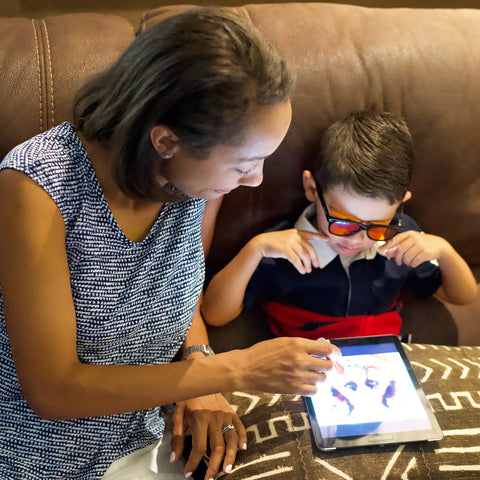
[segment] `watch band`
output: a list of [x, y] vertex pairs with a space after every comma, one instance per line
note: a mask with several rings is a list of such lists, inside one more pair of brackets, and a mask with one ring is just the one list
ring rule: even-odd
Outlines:
[[185, 349], [185, 350], [182, 356], [182, 360], [186, 360], [192, 353], [196, 352], [200, 352], [204, 354], [206, 356], [211, 356], [215, 355], [215, 354], [212, 348], [208, 345], [203, 344], [199, 344], [197, 345], [193, 345]]

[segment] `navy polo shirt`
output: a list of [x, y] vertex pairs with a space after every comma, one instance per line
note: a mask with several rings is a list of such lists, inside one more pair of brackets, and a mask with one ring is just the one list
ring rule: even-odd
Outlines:
[[[333, 259], [322, 268], [313, 268], [311, 273], [301, 275], [287, 259], [263, 258], [248, 284], [244, 300], [244, 308], [250, 308], [257, 304], [277, 302], [312, 312], [335, 317], [345, 317], [361, 315], [376, 315], [388, 311], [398, 300], [403, 288], [411, 289], [418, 295], [425, 298], [432, 296], [441, 284], [441, 271], [433, 262], [425, 262], [415, 268], [403, 265], [398, 266], [395, 261], [377, 253], [370, 259], [361, 259], [353, 261], [348, 268], [348, 274], [343, 266], [339, 255], [335, 255]], [[403, 213], [402, 222], [405, 230], [421, 231], [413, 219]], [[275, 230], [293, 228], [296, 222], [290, 222]]]

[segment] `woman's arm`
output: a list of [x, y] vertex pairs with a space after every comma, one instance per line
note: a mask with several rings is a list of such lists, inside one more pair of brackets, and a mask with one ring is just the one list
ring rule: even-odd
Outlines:
[[[175, 403], [175, 411], [173, 417], [173, 427], [171, 445], [172, 454], [174, 459], [178, 459], [183, 452], [185, 435], [192, 434], [192, 449], [185, 467], [185, 473], [193, 472], [207, 452], [210, 446], [210, 457], [205, 478], [214, 478], [220, 468], [228, 473], [236, 459], [237, 449], [246, 449], [247, 437], [245, 427], [224, 396], [220, 392]], [[208, 336], [198, 306], [185, 341], [184, 348], [193, 345], [208, 344]], [[193, 352], [188, 359], [201, 359], [206, 357], [200, 352]], [[223, 426], [234, 424], [235, 429], [223, 435]]]
[[39, 416], [60, 419], [105, 415], [139, 410], [218, 392], [247, 389], [306, 394], [316, 391], [315, 383], [324, 377], [319, 371], [331, 368], [331, 362], [311, 357], [310, 354], [327, 355], [333, 350], [330, 344], [282, 339], [278, 342], [272, 341], [270, 347], [255, 346], [243, 351], [234, 351], [213, 356], [162, 365], [140, 366], [83, 364], [78, 359], [76, 347], [76, 318], [72, 297], [65, 245], [65, 226], [60, 212], [50, 197], [28, 177], [12, 170], [0, 172], [0, 280], [4, 304], [5, 319], [18, 377], [26, 400]]

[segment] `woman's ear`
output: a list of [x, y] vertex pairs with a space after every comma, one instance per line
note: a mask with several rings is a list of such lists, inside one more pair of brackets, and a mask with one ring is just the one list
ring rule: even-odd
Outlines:
[[317, 194], [316, 183], [312, 173], [308, 170], [304, 170], [302, 175], [303, 185], [306, 197], [310, 202], [314, 202], [317, 198]]
[[407, 191], [402, 201], [404, 203], [410, 199], [412, 198], [412, 193], [409, 191]]
[[152, 144], [154, 148], [160, 156], [164, 159], [168, 159], [172, 158], [175, 154], [177, 150], [178, 146], [178, 138], [168, 127], [161, 125], [155, 125], [150, 131], [150, 139]]

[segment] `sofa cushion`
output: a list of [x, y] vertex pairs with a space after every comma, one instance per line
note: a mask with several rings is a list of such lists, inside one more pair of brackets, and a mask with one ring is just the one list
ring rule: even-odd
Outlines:
[[[285, 3], [281, 4], [252, 4], [232, 8], [250, 19], [266, 36], [291, 65], [297, 76], [297, 88], [292, 99], [293, 120], [285, 141], [265, 163], [263, 184], [257, 188], [237, 188], [225, 198], [219, 214], [213, 242], [207, 262], [208, 272], [215, 273], [230, 260], [249, 239], [306, 206], [301, 179], [302, 170], [312, 168], [312, 160], [326, 127], [351, 111], [366, 109], [386, 110], [404, 116], [411, 130], [415, 146], [416, 162], [412, 186], [413, 198], [406, 203], [405, 211], [413, 217], [424, 231], [444, 237], [454, 246], [476, 272], [480, 281], [480, 250], [476, 247], [480, 233], [480, 170], [478, 136], [480, 125], [480, 97], [477, 92], [480, 76], [480, 11], [472, 9], [443, 9], [375, 8], [323, 3]], [[418, 301], [411, 297], [405, 304], [405, 321], [409, 331], [414, 333], [414, 340], [450, 344], [480, 344], [480, 331], [474, 320], [480, 313], [479, 301], [469, 309], [447, 309], [436, 301]], [[166, 17], [190, 9], [193, 5], [175, 5], [151, 10], [144, 15], [140, 29], [144, 30]], [[235, 331], [250, 342], [252, 335], [238, 326]]]
[[[351, 111], [365, 109], [386, 110], [404, 116], [413, 134], [417, 159], [412, 186], [413, 199], [407, 202], [405, 210], [414, 217], [425, 231], [445, 236], [472, 265], [480, 265], [480, 251], [473, 240], [480, 237], [480, 190], [477, 133], [480, 115], [480, 98], [477, 93], [480, 76], [480, 11], [472, 9], [422, 9], [392, 8], [386, 9], [322, 3], [287, 3], [283, 4], [253, 4], [233, 8], [251, 19], [288, 61], [295, 71], [298, 79], [296, 92], [293, 98], [293, 121], [286, 140], [265, 164], [264, 181], [260, 188], [238, 188], [227, 196], [220, 214], [209, 261], [211, 270], [217, 270], [251, 237], [269, 227], [306, 204], [301, 183], [301, 170], [311, 167], [311, 160], [326, 127]], [[152, 10], [144, 15], [140, 29], [144, 30], [167, 16], [182, 12], [193, 6], [176, 5]]]

